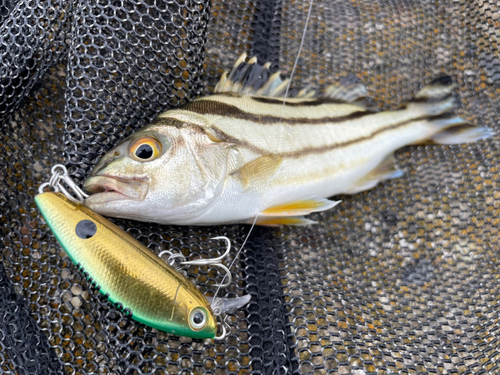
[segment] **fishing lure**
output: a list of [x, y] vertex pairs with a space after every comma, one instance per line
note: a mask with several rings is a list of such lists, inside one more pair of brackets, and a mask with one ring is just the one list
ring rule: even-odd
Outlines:
[[[241, 307], [250, 301], [248, 296], [231, 299], [218, 298], [211, 304], [195, 286], [175, 269], [127, 233], [106, 219], [87, 208], [78, 201], [86, 196], [71, 180], [63, 166], [58, 165], [53, 168], [53, 175], [50, 182], [41, 186], [35, 201], [50, 228], [70, 258], [90, 282], [120, 310], [133, 319], [149, 326], [172, 334], [197, 338], [224, 338], [227, 328], [222, 324], [223, 335], [217, 337], [217, 316]], [[77, 195], [77, 199], [71, 196], [61, 183], [60, 179], [64, 180]], [[54, 187], [57, 192], [43, 192], [47, 185]], [[216, 263], [223, 257], [207, 261], [211, 264]], [[191, 264], [202, 264], [202, 260], [194, 260]], [[229, 253], [230, 243], [228, 239], [228, 247], [226, 253]]]
[[361, 83], [349, 79], [328, 89], [323, 96], [316, 97], [312, 91], [302, 90], [293, 98], [283, 98], [289, 80], [281, 80], [279, 72], [269, 75], [269, 63], [260, 66], [254, 56], [247, 62], [244, 53], [236, 62], [230, 74], [223, 74], [213, 95], [195, 100], [180, 109], [170, 110], [160, 115], [153, 123], [122, 141], [101, 159], [83, 186], [92, 195], [84, 201], [87, 206], [104, 215], [160, 223], [184, 225], [207, 225], [229, 223], [251, 223], [258, 214], [256, 223], [261, 225], [304, 224], [314, 223], [303, 215], [332, 208], [340, 202], [326, 199], [339, 194], [352, 194], [371, 189], [381, 181], [398, 177], [404, 173], [395, 166], [394, 151], [406, 145], [428, 142], [451, 144], [481, 140], [492, 135], [490, 128], [472, 126], [453, 112], [452, 79], [446, 75], [420, 90], [412, 101], [395, 111], [378, 112], [367, 104], [366, 89]]

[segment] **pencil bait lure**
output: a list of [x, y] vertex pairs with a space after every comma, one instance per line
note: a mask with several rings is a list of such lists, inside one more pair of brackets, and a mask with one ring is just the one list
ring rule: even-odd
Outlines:
[[[217, 316], [239, 309], [249, 302], [249, 296], [230, 299], [217, 298], [210, 302], [195, 286], [174, 268], [120, 228], [83, 205], [81, 201], [84, 197], [78, 187], [71, 181], [64, 166], [56, 166], [53, 170], [53, 176], [50, 182], [41, 186], [35, 201], [50, 228], [70, 258], [93, 286], [108, 298], [122, 312], [137, 321], [154, 328], [177, 335], [198, 338], [224, 338], [227, 328], [222, 319], [222, 334], [216, 337], [217, 331]], [[184, 259], [180, 263], [184, 265], [203, 264], [203, 260], [188, 261]], [[70, 195], [60, 181], [65, 181], [77, 197]], [[52, 186], [58, 192], [43, 192], [47, 186]], [[222, 256], [213, 260], [208, 260], [209, 264], [217, 263]], [[228, 248], [223, 256], [229, 252], [230, 244], [228, 239]], [[171, 256], [170, 260], [174, 260], [175, 256]]]

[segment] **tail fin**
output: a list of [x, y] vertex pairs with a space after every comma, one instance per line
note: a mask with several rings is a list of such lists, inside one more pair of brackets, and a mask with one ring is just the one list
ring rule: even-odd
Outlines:
[[451, 76], [441, 76], [420, 90], [412, 101], [407, 104], [407, 108], [417, 110], [426, 116], [429, 116], [429, 121], [435, 131], [427, 141], [439, 144], [455, 144], [473, 142], [488, 138], [495, 133], [491, 129], [484, 127], [478, 127], [473, 125], [454, 113], [454, 101], [452, 93], [454, 86]]
[[[438, 144], [456, 144], [473, 142], [486, 139], [490, 137], [495, 134], [493, 130], [489, 128], [485, 127], [478, 127], [465, 122], [461, 125], [455, 126], [446, 129], [434, 135], [431, 139], [432, 142]], [[461, 119], [460, 116], [456, 118]]]

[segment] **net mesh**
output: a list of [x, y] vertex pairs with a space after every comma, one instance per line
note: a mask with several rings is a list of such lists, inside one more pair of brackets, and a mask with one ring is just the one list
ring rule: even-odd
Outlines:
[[[40, 184], [48, 180], [52, 165], [63, 162], [80, 183], [103, 154], [120, 139], [145, 125], [161, 112], [213, 91], [219, 76], [243, 51], [272, 63], [272, 69], [290, 73], [297, 55], [309, 5], [307, 1], [157, 1], [100, 0], [60, 1], [0, 0], [0, 117], [2, 133], [0, 149], [0, 199], [3, 267], [0, 271], [0, 371], [7, 373], [127, 374], [228, 373], [318, 374], [331, 373], [498, 373], [500, 354], [498, 315], [500, 311], [499, 250], [499, 135], [479, 143], [451, 146], [433, 145], [411, 146], [396, 152], [397, 164], [407, 174], [361, 194], [340, 197], [343, 203], [330, 211], [312, 216], [320, 224], [310, 227], [256, 228], [233, 270], [233, 283], [224, 294], [229, 297], [250, 293], [252, 303], [228, 319], [232, 331], [224, 341], [198, 340], [168, 335], [127, 319], [92, 289], [65, 254], [36, 209], [33, 198]], [[500, 68], [498, 41], [500, 34], [500, 4], [495, 0], [417, 1], [413, 0], [333, 1], [315, 0], [301, 57], [292, 83], [296, 87], [309, 85], [321, 89], [353, 72], [363, 79], [372, 98], [381, 109], [396, 108], [415, 94], [420, 86], [443, 72], [455, 78], [459, 114], [474, 124], [496, 128], [499, 120]], [[152, 225], [123, 220], [112, 220], [156, 253], [169, 248], [192, 258], [218, 256], [225, 246], [209, 238], [225, 234], [239, 248], [249, 228], [237, 225], [201, 228]], [[185, 273], [207, 295], [214, 293], [213, 283], [220, 280], [214, 268], [189, 268]]]

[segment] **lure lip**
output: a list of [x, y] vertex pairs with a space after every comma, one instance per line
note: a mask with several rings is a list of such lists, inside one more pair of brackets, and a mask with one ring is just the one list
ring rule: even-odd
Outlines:
[[149, 187], [148, 182], [144, 180], [119, 178], [119, 177], [108, 175], [99, 175], [95, 176], [90, 176], [85, 182], [83, 188], [91, 194], [86, 200], [86, 203], [99, 204], [105, 203], [113, 201], [126, 199], [135, 200], [144, 200], [147, 194]]
[[214, 312], [216, 311], [220, 314], [233, 314], [240, 310], [243, 307], [249, 303], [251, 299], [251, 295], [246, 295], [238, 297], [231, 298], [217, 297], [218, 298], [210, 297], [206, 297], [206, 298]]

